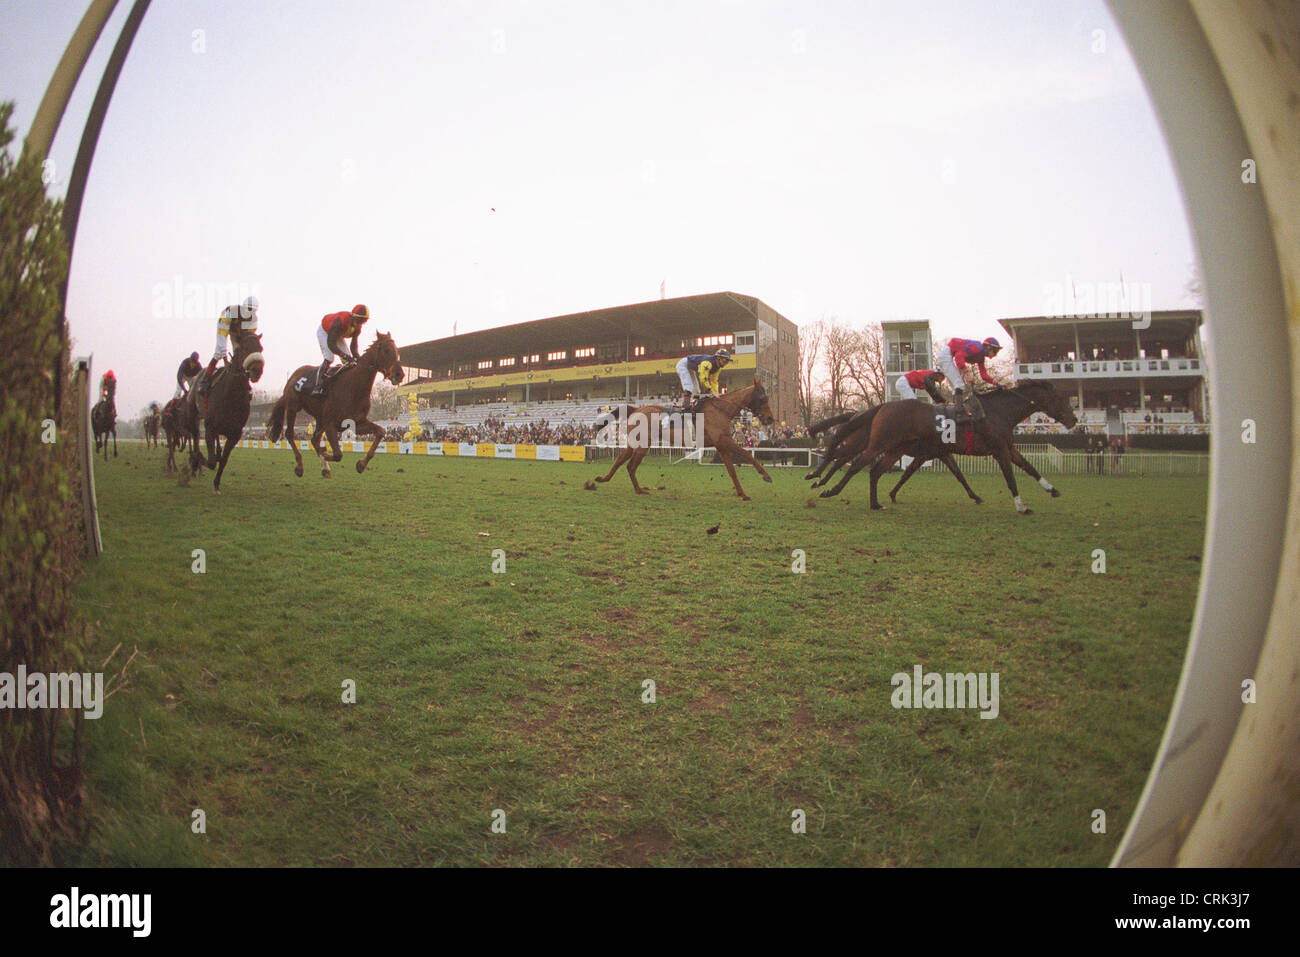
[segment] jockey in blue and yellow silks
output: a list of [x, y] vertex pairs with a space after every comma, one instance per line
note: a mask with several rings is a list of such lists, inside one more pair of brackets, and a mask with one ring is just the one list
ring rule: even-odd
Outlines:
[[678, 362], [676, 368], [684, 392], [683, 411], [690, 412], [694, 407], [693, 396], [716, 395], [720, 389], [719, 373], [732, 358], [729, 349], [719, 348], [714, 354], [698, 354], [685, 357]]

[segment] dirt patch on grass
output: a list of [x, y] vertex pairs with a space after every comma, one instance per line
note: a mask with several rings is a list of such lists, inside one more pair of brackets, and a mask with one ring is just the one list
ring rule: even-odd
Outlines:
[[732, 698], [731, 693], [716, 689], [709, 689], [695, 696], [690, 703], [690, 709], [698, 713], [718, 714], [725, 711]]
[[613, 862], [619, 865], [636, 867], [648, 865], [670, 848], [674, 842], [670, 834], [662, 828], [650, 826], [639, 828], [627, 834], [611, 836], [607, 842], [613, 852]]
[[633, 621], [637, 620], [638, 616], [637, 612], [633, 609], [629, 608], [619, 608], [602, 611], [597, 613], [597, 617], [609, 622], [620, 623]]

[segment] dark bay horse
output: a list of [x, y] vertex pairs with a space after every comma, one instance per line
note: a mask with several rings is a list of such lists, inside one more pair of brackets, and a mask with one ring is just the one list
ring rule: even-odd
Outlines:
[[91, 418], [96, 453], [100, 452], [101, 442], [106, 461], [108, 458], [108, 439], [111, 434], [113, 445], [113, 456], [117, 458], [115, 396], [116, 380], [108, 379], [103, 386], [103, 396], [92, 409]]
[[146, 444], [146, 448], [159, 446], [159, 431], [161, 414], [157, 404], [153, 403], [144, 421], [144, 432]]
[[[742, 410], [748, 409], [767, 426], [775, 422], [766, 393], [756, 377], [752, 386], [707, 398], [695, 414], [694, 424], [702, 418], [703, 444], [715, 448], [733, 482], [737, 494], [745, 501], [751, 500], [741, 487], [732, 461], [734, 456], [754, 466], [767, 483], [773, 481], [760, 462], [731, 438], [731, 423]], [[686, 417], [664, 409], [662, 405], [649, 405], [634, 409], [625, 404], [617, 407], [612, 416], [626, 433], [627, 444], [607, 474], [596, 478], [595, 482], [606, 483], [626, 461], [629, 476], [637, 494], [650, 494], [636, 480], [636, 471], [649, 449], [652, 437], [656, 432], [671, 445], [681, 441]]]
[[[313, 417], [316, 425], [309, 441], [322, 462], [322, 477], [331, 477], [330, 462], [342, 461], [343, 455], [339, 443], [339, 434], [346, 420], [352, 420], [356, 435], [374, 436], [365, 456], [356, 463], [358, 473], [363, 472], [384, 437], [384, 429], [368, 419], [374, 380], [381, 373], [396, 386], [405, 378], [398, 349], [390, 334], [380, 333], [356, 362], [342, 368], [330, 378], [326, 393], [323, 397], [311, 395], [311, 384], [318, 368], [314, 366], [300, 366], [290, 377], [279, 400], [273, 405], [267, 425], [269, 440], [278, 441], [282, 435], [287, 439], [295, 459], [295, 475], [302, 477], [304, 470], [302, 457], [294, 436], [294, 422], [299, 411], [304, 411]], [[321, 446], [322, 434], [329, 442], [332, 454], [327, 456]]]
[[175, 472], [177, 468], [174, 457], [176, 451], [185, 449], [188, 437], [184, 427], [185, 402], [187, 398], [183, 396], [168, 401], [163, 408], [160, 418], [160, 425], [167, 444], [167, 458], [164, 464], [164, 471]]
[[[855, 456], [851, 466], [835, 488], [821, 492], [823, 498], [838, 494], [852, 477], [864, 467], [871, 466], [871, 507], [878, 510], [877, 479], [905, 454], [914, 458], [894, 492], [927, 460], [956, 454], [991, 455], [997, 460], [1016, 508], [1022, 514], [1031, 514], [1019, 496], [1012, 466], [1019, 467], [1042, 485], [1054, 498], [1060, 495], [1013, 446], [1014, 427], [1035, 412], [1043, 412], [1070, 429], [1078, 422], [1067, 398], [1046, 382], [1024, 379], [1011, 389], [994, 390], [979, 397], [986, 416], [979, 422], [956, 424], [953, 407], [938, 407], [913, 399], [882, 405], [870, 422], [864, 449]], [[970, 496], [976, 497], [963, 480]]]
[[[816, 488], [826, 485], [837, 471], [865, 449], [870, 436], [870, 426], [881, 406], [877, 405], [863, 410], [855, 414], [849, 413], [823, 420], [810, 426], [809, 433], [814, 436], [832, 426], [838, 426], [828, 442], [823, 459], [817, 468], [805, 475], [805, 479], [821, 478], [811, 486]], [[957, 464], [950, 449], [945, 448], [937, 457], [944, 463], [971, 499], [981, 505], [983, 501], [972, 489]], [[892, 462], [882, 468], [879, 462], [872, 472], [876, 479], [891, 466]], [[905, 454], [912, 455], [914, 451], [910, 450]]]
[[[260, 379], [264, 366], [260, 333], [244, 332], [236, 344], [229, 363], [218, 372], [206, 397], [200, 397], [198, 388], [206, 372], [202, 372], [184, 401], [184, 429], [192, 443], [189, 465], [190, 472], [197, 474], [204, 466], [217, 469], [213, 484], [215, 493], [220, 494], [220, 480], [234, 446], [239, 440], [250, 413], [252, 384]], [[199, 447], [199, 425], [203, 426], [207, 450], [206, 461]], [[218, 438], [225, 441], [218, 445]]]

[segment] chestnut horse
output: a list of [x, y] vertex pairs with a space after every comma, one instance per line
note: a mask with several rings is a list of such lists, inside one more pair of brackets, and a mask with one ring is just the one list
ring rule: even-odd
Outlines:
[[[733, 482], [737, 494], [747, 502], [751, 498], [744, 493], [731, 460], [736, 457], [754, 466], [765, 482], [772, 482], [771, 477], [759, 462], [731, 438], [731, 423], [742, 410], [748, 409], [767, 426], [775, 422], [766, 393], [756, 377], [751, 386], [704, 399], [694, 415], [697, 429], [701, 418], [705, 445], [715, 447]], [[677, 414], [665, 411], [662, 405], [649, 405], [634, 409], [624, 404], [611, 414], [613, 418], [622, 422], [629, 441], [606, 476], [596, 477], [595, 482], [608, 482], [623, 463], [627, 462], [628, 475], [637, 494], [650, 494], [637, 483], [636, 471], [650, 447], [649, 432], [659, 429], [667, 433], [668, 443], [682, 439], [683, 423], [671, 421]]]
[[[400, 384], [404, 377], [397, 346], [389, 333], [380, 333], [356, 362], [344, 366], [329, 377], [326, 393], [323, 397], [310, 394], [318, 366], [301, 366], [291, 375], [280, 399], [273, 405], [267, 425], [269, 439], [276, 442], [284, 434], [295, 457], [295, 474], [300, 477], [304, 474], [303, 460], [294, 436], [294, 422], [299, 411], [304, 411], [313, 417], [316, 425], [309, 441], [322, 462], [322, 475], [327, 478], [331, 476], [330, 462], [342, 461], [343, 455], [339, 443], [339, 435], [345, 421], [352, 420], [356, 434], [375, 436], [366, 455], [356, 463], [357, 473], [363, 472], [385, 434], [383, 428], [368, 419], [374, 380], [381, 372], [393, 385]], [[320, 443], [322, 433], [329, 440], [332, 454], [327, 457]]]
[[[199, 387], [207, 371], [202, 372], [184, 401], [183, 427], [192, 442], [189, 467], [190, 473], [197, 474], [204, 466], [217, 469], [213, 484], [215, 494], [220, 494], [220, 480], [233, 449], [240, 439], [251, 410], [252, 383], [260, 379], [264, 366], [260, 334], [249, 331], [242, 334], [227, 365], [217, 374], [206, 397], [199, 396]], [[199, 425], [204, 427], [207, 454], [206, 461], [199, 447]], [[220, 437], [225, 443], [216, 444]]]
[[[871, 508], [880, 509], [876, 493], [879, 476], [886, 471], [904, 454], [914, 458], [894, 492], [927, 460], [956, 454], [991, 455], [997, 460], [1018, 513], [1031, 514], [1019, 496], [1012, 466], [1020, 467], [1054, 497], [1060, 495], [1015, 448], [1013, 440], [1014, 427], [1035, 412], [1042, 412], [1071, 429], [1078, 421], [1066, 397], [1046, 382], [1024, 379], [1009, 389], [997, 389], [979, 397], [985, 412], [984, 420], [957, 425], [953, 407], [936, 407], [918, 400], [907, 400], [881, 405], [866, 430], [865, 448], [854, 457], [852, 465], [835, 488], [821, 492], [822, 498], [838, 494], [852, 477], [864, 467], [871, 466]], [[970, 497], [978, 499], [963, 480]]]

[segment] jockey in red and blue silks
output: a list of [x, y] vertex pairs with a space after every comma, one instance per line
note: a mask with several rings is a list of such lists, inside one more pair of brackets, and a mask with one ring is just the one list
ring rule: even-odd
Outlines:
[[902, 399], [917, 399], [916, 389], [923, 389], [928, 393], [935, 404], [943, 404], [943, 397], [938, 388], [938, 383], [942, 380], [942, 376], [933, 369], [920, 369], [907, 372], [896, 381], [895, 387]]
[[965, 385], [963, 373], [968, 365], [975, 365], [984, 381], [996, 385], [1000, 383], [987, 372], [984, 361], [995, 356], [1002, 349], [995, 337], [987, 337], [983, 342], [961, 338], [949, 339], [936, 353], [936, 365], [939, 371], [943, 373], [954, 393], [954, 402], [960, 407], [964, 405], [964, 389]]

